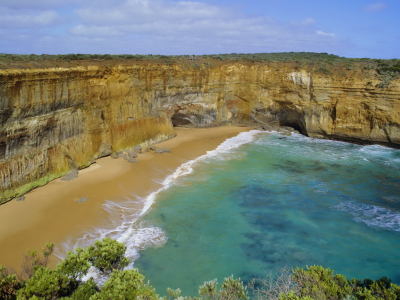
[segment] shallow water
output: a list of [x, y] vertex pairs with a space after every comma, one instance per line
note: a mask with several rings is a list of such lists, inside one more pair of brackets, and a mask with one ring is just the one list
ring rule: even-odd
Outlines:
[[164, 295], [166, 287], [181, 288], [183, 295], [196, 295], [198, 287], [206, 280], [218, 278], [219, 282], [232, 274], [246, 281], [255, 276], [261, 276], [285, 266], [296, 267], [317, 264], [330, 268], [349, 277], [376, 279], [385, 275], [400, 283], [399, 261], [400, 255], [400, 151], [379, 146], [361, 146], [341, 142], [313, 139], [298, 135], [286, 137], [273, 133], [241, 133], [239, 140], [233, 140], [217, 151], [192, 162], [166, 181], [163, 188], [152, 195], [150, 203], [154, 204], [141, 223], [118, 237], [127, 244], [132, 258], [137, 258], [137, 249], [146, 249], [134, 263], [157, 290]]

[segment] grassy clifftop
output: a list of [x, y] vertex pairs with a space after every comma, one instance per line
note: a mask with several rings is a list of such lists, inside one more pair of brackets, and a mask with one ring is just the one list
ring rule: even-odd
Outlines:
[[104, 64], [105, 63], [112, 65], [120, 63], [128, 64], [132, 63], [136, 64], [145, 63], [180, 64], [197, 65], [206, 67], [210, 65], [225, 62], [230, 63], [234, 62], [263, 63], [289, 63], [299, 68], [306, 68], [312, 71], [322, 73], [326, 75], [331, 75], [339, 73], [346, 77], [348, 71], [360, 69], [368, 73], [372, 73], [381, 80], [378, 87], [387, 88], [392, 80], [400, 78], [400, 59], [381, 59], [359, 58], [348, 58], [326, 53], [302, 52], [283, 52], [281, 53], [261, 53], [247, 54], [239, 53], [223, 54], [201, 55], [144, 55], [122, 54], [73, 54], [47, 55], [49, 54], [36, 55], [0, 54], [0, 69], [14, 68], [51, 67], [70, 67], [82, 65]]

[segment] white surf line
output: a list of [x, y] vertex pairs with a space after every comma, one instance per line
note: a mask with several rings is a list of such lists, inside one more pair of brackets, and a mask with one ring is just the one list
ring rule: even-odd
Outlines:
[[[149, 246], [162, 246], [168, 240], [161, 228], [149, 226], [140, 220], [149, 210], [155, 201], [158, 194], [167, 189], [179, 179], [193, 172], [195, 165], [211, 157], [215, 157], [221, 154], [229, 152], [245, 144], [252, 142], [257, 134], [266, 131], [252, 130], [240, 133], [236, 136], [228, 139], [223, 142], [214, 150], [209, 151], [205, 154], [181, 165], [161, 183], [162, 187], [150, 194], [145, 198], [136, 197], [138, 200], [129, 199], [122, 203], [108, 200], [105, 204], [102, 205], [104, 209], [112, 215], [120, 212], [122, 221], [118, 226], [117, 221], [111, 221], [117, 226], [113, 229], [99, 228], [93, 228], [93, 232], [88, 232], [73, 245], [68, 240], [63, 244], [65, 253], [67, 248], [69, 250], [79, 247], [86, 247], [94, 242], [107, 236], [113, 238], [127, 246], [126, 256], [130, 258], [132, 262], [139, 257], [139, 250], [144, 250]], [[144, 205], [142, 210], [130, 208], [129, 204], [139, 202], [143, 201]], [[59, 254], [58, 257], [63, 258], [65, 254]]]

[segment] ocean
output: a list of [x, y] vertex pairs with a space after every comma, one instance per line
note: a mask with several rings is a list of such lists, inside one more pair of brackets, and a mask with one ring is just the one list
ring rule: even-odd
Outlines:
[[[140, 270], [162, 296], [167, 288], [180, 288], [183, 295], [197, 296], [198, 286], [217, 277], [219, 282], [232, 274], [246, 282], [254, 277], [263, 277], [286, 266], [291, 268], [321, 265], [349, 277], [377, 279], [385, 275], [400, 284], [400, 151], [376, 145], [363, 146], [342, 142], [310, 138], [299, 134], [285, 136], [275, 132], [249, 131], [227, 140], [215, 150], [184, 164], [163, 182], [163, 187], [145, 199], [127, 199], [126, 203], [107, 202], [104, 207], [111, 215], [117, 211], [120, 216], [111, 227], [100, 229], [82, 238], [85, 242], [109, 235], [128, 245], [127, 255], [133, 260], [132, 266]], [[145, 207], [142, 211], [131, 211], [129, 204], [142, 200]]]

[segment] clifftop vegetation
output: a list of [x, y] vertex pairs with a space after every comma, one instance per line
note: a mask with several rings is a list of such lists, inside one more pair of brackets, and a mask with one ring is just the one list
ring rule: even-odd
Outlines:
[[[182, 297], [180, 289], [167, 289], [168, 296], [160, 297], [156, 291], [137, 269], [124, 269], [130, 262], [124, 255], [126, 248], [123, 244], [109, 238], [106, 238], [85, 249], [77, 248], [73, 252], [69, 252], [66, 258], [53, 269], [47, 268], [48, 259], [54, 248], [54, 244], [47, 244], [40, 255], [33, 251], [29, 251], [25, 256], [22, 273], [16, 274], [13, 270], [0, 266], [0, 300], [18, 299], [23, 300], [33, 299], [38, 300], [57, 299], [92, 300], [125, 299], [156, 300], [246, 300], [252, 298], [256, 300], [363, 300], [400, 300], [400, 286], [392, 283], [390, 279], [384, 277], [375, 281], [370, 279], [361, 280], [353, 279], [349, 280], [344, 276], [319, 266], [312, 266], [305, 269], [298, 268], [294, 270], [284, 269], [276, 276], [271, 275], [264, 278], [252, 280], [247, 286], [240, 279], [234, 279], [233, 276], [226, 278], [219, 289], [217, 279], [204, 283], [199, 289], [199, 297]], [[88, 279], [89, 271], [92, 277]]]
[[245, 53], [216, 54], [206, 55], [163, 55], [115, 54], [65, 54], [53, 55], [45, 54], [39, 55], [33, 54], [29, 55], [11, 54], [0, 54], [0, 61], [22, 61], [67, 60], [134, 60], [138, 61], [143, 60], [166, 60], [175, 61], [181, 59], [201, 60], [206, 59], [240, 61], [274, 62], [286, 62], [290, 61], [305, 62], [325, 62], [329, 64], [331, 63], [344, 62], [367, 62], [381, 64], [384, 66], [391, 66], [395, 65], [399, 68], [400, 59], [381, 59], [359, 58], [348, 58], [326, 53], [302, 52], [282, 52], [278, 53]]
[[[206, 68], [214, 64], [226, 62], [261, 63], [289, 63], [294, 66], [306, 68], [311, 71], [323, 74], [329, 76], [335, 74], [342, 76], [347, 76], [349, 71], [354, 71], [361, 70], [361, 73], [374, 74], [381, 82], [376, 86], [380, 88], [387, 88], [392, 80], [400, 78], [400, 59], [381, 59], [359, 58], [347, 58], [338, 56], [333, 54], [308, 52], [283, 52], [281, 53], [264, 53], [244, 54], [240, 53], [205, 55], [151, 55], [115, 54], [68, 54], [50, 55], [46, 54], [38, 55], [0, 54], [0, 62], [7, 66], [11, 63], [10, 67], [16, 67], [27, 68], [17, 63], [48, 62], [53, 62], [56, 67], [63, 63], [87, 64], [91, 62], [101, 63], [122, 62], [177, 64], [187, 64], [193, 67]], [[0, 69], [6, 68], [0, 65]]]

